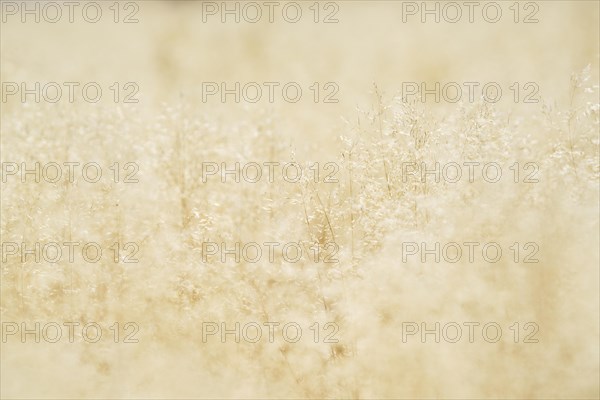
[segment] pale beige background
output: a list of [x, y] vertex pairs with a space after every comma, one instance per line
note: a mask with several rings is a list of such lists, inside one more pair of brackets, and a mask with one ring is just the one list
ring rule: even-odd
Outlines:
[[[598, 120], [599, 6], [597, 1], [540, 1], [539, 24], [514, 24], [508, 15], [499, 23], [401, 23], [401, 1], [340, 1], [339, 24], [313, 24], [308, 17], [298, 24], [201, 23], [200, 2], [141, 1], [138, 24], [120, 25], [106, 18], [100, 23], [21, 24], [13, 20], [1, 25], [1, 81], [27, 81], [138, 82], [140, 90], [138, 105], [23, 104], [13, 100], [2, 104], [2, 162], [96, 161], [105, 164], [138, 162], [140, 184], [2, 184], [2, 242], [95, 241], [109, 246], [116, 241], [140, 242], [140, 264], [38, 264], [11, 257], [2, 266], [1, 321], [60, 321], [138, 322], [140, 343], [21, 343], [16, 339], [2, 345], [1, 396], [11, 398], [599, 398]], [[337, 161], [341, 166], [339, 185], [197, 184], [200, 161], [291, 161]], [[340, 244], [339, 264], [306, 263], [242, 264], [201, 263], [199, 251], [202, 241], [333, 241]], [[408, 184], [400, 180], [401, 162], [469, 161], [536, 162], [540, 167], [540, 184]], [[296, 81], [307, 87], [313, 82], [335, 81], [340, 86], [339, 104], [236, 104], [202, 103], [199, 88], [204, 81]], [[507, 92], [500, 104], [432, 104], [408, 106], [395, 97], [405, 81], [497, 81], [506, 89], [512, 82], [537, 82], [543, 102], [536, 104], [513, 104]], [[308, 335], [297, 345], [201, 342], [201, 321], [262, 321], [335, 322], [340, 325], [339, 345], [314, 344]], [[400, 246], [404, 242], [467, 241], [538, 242], [540, 264], [512, 263], [508, 254], [501, 263], [401, 263]], [[505, 331], [501, 343], [401, 343], [403, 321], [500, 323]], [[508, 325], [535, 321], [540, 327], [538, 344], [512, 343]], [[384, 96], [379, 104], [373, 82]], [[505, 12], [512, 2], [501, 2]]]

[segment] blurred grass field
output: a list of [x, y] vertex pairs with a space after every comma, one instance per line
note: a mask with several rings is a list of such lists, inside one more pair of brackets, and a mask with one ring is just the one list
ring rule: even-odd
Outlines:
[[[16, 18], [1, 23], [1, 82], [99, 82], [105, 89], [115, 82], [135, 82], [139, 87], [138, 104], [114, 104], [107, 90], [101, 102], [22, 103], [17, 95], [1, 103], [1, 162], [97, 162], [104, 166], [137, 162], [139, 183], [23, 183], [13, 176], [2, 182], [0, 231], [3, 243], [94, 241], [108, 248], [115, 242], [137, 242], [139, 263], [36, 263], [13, 254], [1, 263], [1, 321], [59, 321], [137, 322], [140, 343], [21, 343], [16, 337], [1, 345], [1, 398], [439, 398], [584, 399], [600, 397], [599, 366], [599, 118], [600, 7], [598, 1], [539, 1], [538, 24], [514, 24], [509, 13], [499, 22], [422, 23], [416, 18], [402, 23], [402, 1], [340, 1], [337, 24], [315, 24], [308, 16], [299, 22], [220, 23], [217, 17], [202, 23], [202, 1], [139, 1], [138, 24], [116, 24], [108, 17], [97, 23], [22, 23]], [[201, 162], [336, 162], [340, 183], [200, 182]], [[299, 343], [202, 343], [202, 322], [296, 321], [304, 327], [334, 321], [339, 327], [339, 344], [314, 343], [309, 330]], [[203, 241], [338, 243], [338, 263], [287, 262], [279, 257], [272, 263], [201, 262]], [[498, 263], [401, 262], [402, 242], [537, 242], [539, 263], [512, 262], [510, 252]], [[539, 183], [489, 182], [426, 183], [402, 180], [403, 163], [453, 162], [499, 162], [506, 169], [515, 162], [539, 165]], [[315, 103], [307, 89], [299, 103], [202, 101], [202, 82], [299, 82], [305, 89], [315, 82], [339, 85], [338, 103]], [[497, 321], [505, 331], [501, 342], [422, 343], [417, 339], [402, 343], [402, 322]], [[402, 82], [498, 82], [505, 91], [500, 102], [420, 102], [402, 97]], [[515, 322], [537, 322], [539, 343], [514, 343], [508, 327]], [[540, 88], [538, 103], [514, 103], [509, 86], [533, 82]], [[505, 13], [513, 2], [500, 2]]]

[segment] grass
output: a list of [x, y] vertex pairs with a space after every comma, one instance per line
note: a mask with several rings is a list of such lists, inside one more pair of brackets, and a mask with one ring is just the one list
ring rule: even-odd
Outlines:
[[[146, 398], [598, 398], [598, 281], [599, 121], [597, 40], [574, 31], [552, 47], [538, 46], [535, 61], [550, 66], [557, 49], [573, 48], [573, 58], [593, 63], [587, 68], [556, 61], [556, 70], [539, 74], [543, 101], [538, 105], [470, 103], [436, 105], [407, 101], [393, 91], [400, 54], [415, 54], [414, 64], [432, 80], [464, 70], [483, 80], [471, 63], [480, 59], [470, 50], [438, 71], [427, 55], [445, 53], [428, 42], [431, 34], [448, 35], [448, 26], [410, 27], [423, 43], [399, 42], [396, 36], [351, 23], [376, 17], [386, 27], [394, 15], [381, 5], [367, 11], [358, 4], [348, 5], [338, 31], [302, 25], [288, 38], [291, 52], [273, 34], [279, 27], [238, 25], [231, 34], [224, 25], [210, 28], [230, 39], [243, 32], [251, 49], [218, 53], [223, 41], [206, 38], [210, 27], [195, 24], [186, 7], [156, 4], [146, 9], [147, 24], [127, 28], [133, 43], [139, 43], [138, 58], [127, 58], [126, 50], [114, 50], [103, 69], [78, 60], [70, 71], [76, 75], [105, 78], [118, 58], [149, 67], [138, 69], [141, 104], [2, 104], [2, 162], [96, 161], [108, 173], [101, 182], [22, 183], [10, 178], [2, 186], [1, 242], [98, 242], [109, 255], [97, 263], [36, 263], [14, 254], [2, 263], [1, 321], [61, 321], [98, 322], [106, 329], [100, 342], [21, 343], [18, 338], [2, 344], [2, 397]], [[341, 105], [260, 105], [201, 104], [193, 87], [206, 76], [261, 80], [261, 70], [276, 76], [281, 65], [281, 75], [339, 76]], [[311, 181], [240, 183], [201, 179], [202, 162], [264, 162], [337, 163], [337, 184]], [[338, 244], [337, 262], [286, 262], [277, 251], [274, 263], [222, 262], [215, 256], [202, 263], [202, 243], [297, 242], [304, 246]], [[476, 335], [474, 343], [402, 341], [403, 322], [453, 322], [497, 322], [503, 329], [502, 341], [492, 345]], [[500, 262], [421, 263], [415, 256], [402, 263], [402, 243], [500, 242], [505, 252]], [[296, 322], [304, 329], [301, 340], [293, 344], [281, 339], [280, 326], [274, 342], [202, 341], [203, 322], [247, 323]], [[421, 181], [406, 176], [405, 166], [438, 163], [497, 162], [505, 173], [499, 183], [488, 183], [477, 173], [474, 182]], [[69, 75], [54, 65], [36, 67], [29, 50], [21, 54], [7, 37], [25, 28], [6, 25], [3, 35], [2, 81]], [[492, 37], [507, 58], [511, 53], [500, 44], [513, 42], [521, 58], [529, 55], [520, 27], [476, 27], [484, 38]], [[597, 19], [591, 5], [572, 7], [547, 6], [545, 20], [572, 29], [570, 20], [557, 19], [563, 13], [580, 17], [584, 34]], [[114, 343], [110, 327], [114, 322], [139, 324], [139, 344]], [[513, 242], [538, 244], [540, 263], [513, 262], [509, 247]], [[138, 243], [140, 263], [115, 263], [109, 250], [114, 243]], [[531, 321], [539, 325], [538, 344], [514, 343], [510, 326]], [[109, 165], [138, 163], [137, 183], [111, 182]], [[510, 82], [528, 74], [529, 68], [517, 58], [513, 67], [480, 68]], [[319, 54], [329, 55], [298, 72], [285, 62], [298, 54], [308, 59], [313, 50], [303, 39], [311, 40]], [[82, 37], [114, 43], [113, 31], [80, 26]], [[365, 60], [361, 78], [345, 75], [358, 56]], [[536, 163], [538, 183], [524, 183], [527, 162]], [[536, 44], [554, 31], [542, 24], [527, 43]], [[195, 44], [226, 59], [206, 61], [206, 55], [189, 53]], [[336, 343], [326, 343], [328, 321], [337, 324]], [[473, 32], [461, 24], [453, 32], [465, 41]], [[471, 43], [485, 61], [487, 43]], [[24, 35], [26, 49], [33, 49], [36, 34]], [[311, 326], [318, 321], [320, 340], [315, 344]], [[514, 183], [512, 165], [519, 161], [519, 183]], [[58, 26], [51, 37], [60, 38], [70, 30]], [[129, 82], [133, 73], [128, 68], [118, 79]], [[149, 28], [161, 15], [169, 22]], [[253, 48], [269, 38], [273, 47]], [[155, 46], [139, 37], [153, 34]], [[382, 78], [374, 87], [368, 73]], [[33, 65], [20, 72], [14, 65]], [[66, 50], [56, 46], [56, 58]], [[412, 64], [400, 70], [408, 76]], [[98, 53], [106, 42], [97, 40]]]

